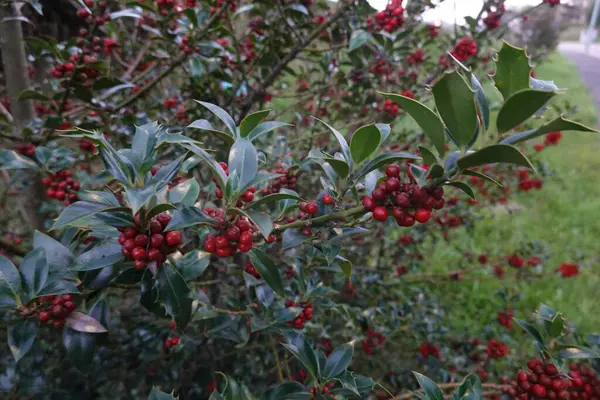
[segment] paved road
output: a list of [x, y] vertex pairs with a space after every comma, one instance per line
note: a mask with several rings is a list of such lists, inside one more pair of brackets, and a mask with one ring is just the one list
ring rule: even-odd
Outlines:
[[586, 54], [582, 45], [578, 43], [561, 43], [557, 49], [575, 63], [594, 98], [596, 106], [600, 111], [600, 45], [594, 45], [590, 48], [590, 52]]

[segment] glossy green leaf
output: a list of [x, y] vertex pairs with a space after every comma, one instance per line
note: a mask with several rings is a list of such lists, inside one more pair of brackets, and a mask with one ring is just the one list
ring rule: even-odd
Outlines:
[[301, 383], [297, 382], [285, 382], [273, 388], [266, 391], [261, 398], [261, 400], [282, 400], [311, 400], [313, 397], [308, 391]]
[[153, 207], [147, 212], [146, 217], [147, 219], [151, 219], [158, 215], [177, 208], [173, 205], [168, 203], [161, 203]]
[[65, 246], [51, 237], [39, 231], [35, 231], [34, 235], [33, 244], [33, 248], [44, 248], [47, 260], [51, 267], [50, 271], [58, 269], [65, 269], [70, 266], [74, 258], [74, 256], [70, 249]]
[[418, 146], [418, 148], [420, 152], [423, 159], [423, 162], [428, 165], [432, 165], [436, 163], [437, 163], [437, 158], [433, 152], [427, 148], [423, 146]]
[[383, 96], [393, 101], [405, 110], [417, 123], [438, 151], [439, 155], [443, 157], [445, 153], [445, 137], [444, 124], [435, 112], [420, 102], [404, 96], [388, 93], [382, 93]]
[[31, 349], [37, 337], [38, 332], [39, 320], [36, 318], [30, 318], [26, 319], [21, 319], [13, 322], [8, 325], [8, 345], [15, 360], [17, 362]]
[[303, 199], [296, 194], [288, 193], [279, 193], [275, 193], [267, 195], [245, 206], [246, 209], [251, 208], [258, 208], [263, 205], [278, 201], [287, 199], [291, 199], [299, 201]]
[[372, 39], [372, 35], [369, 32], [362, 29], [357, 29], [352, 32], [349, 42], [349, 46], [348, 51], [352, 51], [362, 46]]
[[334, 128], [325, 122], [315, 117], [312, 117], [316, 120], [322, 123], [333, 133], [337, 140], [340, 145], [342, 152], [351, 169], [353, 168], [353, 159], [347, 142], [343, 135]]
[[208, 266], [210, 262], [210, 254], [204, 251], [198, 250], [193, 250], [186, 253], [182, 258], [177, 261], [177, 265], [180, 272], [184, 279], [187, 281], [193, 280], [197, 278], [205, 271]]
[[354, 349], [353, 345], [349, 343], [346, 343], [334, 349], [327, 359], [325, 367], [323, 371], [323, 377], [328, 378], [332, 378], [337, 376], [344, 372], [349, 365], [352, 360]]
[[190, 291], [184, 279], [177, 269], [167, 264], [158, 267], [156, 278], [156, 288], [158, 292], [158, 298], [168, 314], [174, 319], [179, 329], [185, 329], [191, 317], [191, 313], [192, 299], [188, 297]]
[[88, 371], [93, 365], [93, 360], [95, 353], [95, 341], [94, 334], [76, 331], [69, 328], [66, 328], [63, 332], [63, 343], [66, 349], [68, 359], [81, 371]]
[[154, 152], [154, 147], [156, 143], [156, 135], [160, 127], [155, 121], [150, 123], [135, 127], [135, 133], [132, 140], [131, 151], [131, 160], [138, 168], [148, 161]]
[[321, 375], [320, 371], [320, 367], [316, 353], [309, 343], [300, 336], [298, 335], [288, 339], [287, 343], [281, 344], [292, 353], [296, 359], [298, 359], [304, 366], [307, 371], [314, 379], [318, 379]]
[[87, 271], [99, 269], [113, 265], [123, 260], [124, 257], [122, 253], [121, 245], [115, 242], [107, 243], [94, 246], [94, 247], [78, 256], [75, 260], [72, 268], [77, 271]]
[[526, 54], [524, 49], [514, 47], [503, 41], [503, 46], [497, 55], [496, 62], [496, 69], [493, 78], [496, 86], [503, 96], [505, 100], [512, 96], [513, 94], [522, 90], [530, 88], [530, 77], [532, 68], [529, 64], [529, 59]]
[[236, 125], [233, 119], [226, 111], [219, 107], [213, 104], [196, 100], [195, 101], [205, 107], [224, 123], [227, 128], [235, 138], [237, 132]]
[[237, 172], [239, 179], [240, 187], [244, 187], [250, 183], [255, 178], [258, 171], [258, 160], [257, 151], [253, 144], [247, 139], [238, 139], [232, 146], [229, 154], [228, 165], [230, 174]]
[[178, 400], [172, 394], [166, 393], [161, 391], [156, 388], [153, 388], [149, 395], [148, 400]]
[[358, 165], [367, 159], [377, 150], [382, 139], [381, 133], [375, 124], [371, 124], [369, 125], [363, 126], [357, 129], [352, 136], [350, 144], [350, 150], [354, 163]]
[[43, 102], [52, 102], [52, 99], [40, 92], [33, 90], [25, 90], [19, 94], [18, 99], [19, 101], [28, 100], [35, 100]]
[[250, 114], [245, 117], [241, 122], [239, 127], [239, 131], [240, 137], [244, 138], [248, 136], [252, 130], [258, 126], [265, 118], [267, 118], [271, 111], [272, 110], [262, 110]]
[[488, 129], [490, 124], [490, 109], [489, 102], [486, 95], [482, 85], [481, 84], [474, 74], [471, 74], [471, 84], [475, 92], [475, 99], [477, 103], [480, 114], [484, 124], [485, 129]]
[[200, 119], [193, 122], [187, 127], [201, 130], [206, 131], [215, 135], [224, 141], [228, 145], [233, 144], [235, 140], [235, 136], [233, 134], [221, 131], [214, 128], [210, 122], [204, 119]]
[[343, 179], [347, 178], [350, 172], [350, 166], [344, 161], [339, 159], [333, 158], [324, 158], [323, 161], [331, 167], [339, 178]]
[[247, 136], [248, 140], [253, 141], [258, 138], [267, 133], [279, 128], [286, 126], [292, 126], [289, 124], [284, 122], [274, 121], [269, 121], [265, 122], [262, 122], [252, 129]]
[[176, 204], [181, 204], [185, 206], [191, 206], [196, 203], [197, 200], [200, 193], [200, 186], [197, 181], [193, 177], [177, 185], [169, 190], [168, 195], [169, 202]]
[[443, 121], [453, 137], [461, 147], [465, 147], [472, 139], [478, 126], [478, 120], [476, 107], [475, 103], [474, 92], [461, 76], [455, 71], [447, 74], [433, 86], [432, 91], [438, 111]]
[[248, 216], [257, 227], [265, 239], [270, 235], [273, 230], [273, 222], [271, 218], [267, 213], [258, 211], [249, 211], [247, 214]]
[[356, 177], [354, 178], [357, 182], [369, 172], [373, 170], [378, 169], [386, 165], [402, 160], [419, 160], [422, 158], [411, 153], [401, 152], [395, 153], [389, 153], [380, 155], [369, 161], [364, 165], [355, 173]]
[[217, 226], [220, 224], [214, 219], [200, 209], [192, 206], [183, 208], [180, 210], [175, 210], [172, 212], [171, 219], [164, 231], [176, 230], [180, 230], [187, 227], [194, 226], [208, 225]]
[[127, 204], [131, 209], [131, 213], [135, 215], [139, 210], [146, 206], [151, 199], [158, 192], [160, 184], [157, 183], [142, 187], [126, 187], [125, 189], [124, 198]]
[[29, 295], [29, 299], [35, 298], [41, 291], [46, 284], [49, 272], [49, 266], [44, 248], [39, 247], [39, 248], [31, 250], [24, 258], [20, 266], [19, 271], [21, 275], [23, 288]]
[[565, 131], [570, 131], [593, 132], [598, 133], [597, 130], [578, 123], [564, 118], [561, 116], [535, 129], [530, 130], [512, 135], [501, 141], [504, 144], [513, 144], [529, 140], [546, 134], [551, 132], [558, 131], [564, 132]]
[[465, 175], [478, 177], [494, 184], [502, 188], [504, 187], [501, 183], [490, 177], [482, 173], [480, 173], [476, 171], [468, 170], [469, 169], [462, 171], [461, 174]]
[[282, 251], [299, 245], [308, 241], [312, 240], [312, 238], [303, 234], [302, 232], [296, 229], [286, 229], [282, 235]]
[[561, 350], [558, 357], [565, 359], [596, 359], [600, 358], [600, 354], [595, 350], [586, 347], [578, 346], [574, 346]]
[[348, 280], [350, 280], [352, 276], [352, 272], [353, 268], [352, 262], [343, 257], [339, 255], [337, 255], [335, 259], [335, 261], [340, 267], [340, 268], [344, 274], [345, 278]]
[[181, 145], [196, 154], [204, 162], [211, 168], [221, 188], [224, 188], [226, 183], [227, 177], [223, 169], [205, 150], [194, 144], [183, 144]]
[[73, 87], [73, 94], [79, 99], [87, 103], [91, 102], [91, 101], [93, 97], [93, 93], [91, 89], [81, 84], [74, 84]]
[[0, 170], [24, 169], [28, 169], [36, 171], [39, 170], [39, 166], [35, 162], [29, 158], [19, 154], [14, 151], [4, 150], [0, 152]]
[[531, 336], [538, 344], [540, 347], [545, 348], [543, 337], [536, 327], [535, 327], [529, 323], [523, 320], [515, 318], [512, 319]]
[[110, 213], [120, 211], [128, 211], [129, 209], [125, 207], [117, 207], [103, 203], [95, 203], [87, 201], [77, 201], [64, 209], [56, 220], [50, 230], [58, 230], [69, 226], [74, 227], [88, 227], [90, 222], [89, 217], [98, 213], [103, 212]]
[[509, 163], [523, 166], [532, 169], [534, 169], [530, 161], [517, 149], [509, 145], [501, 144], [496, 144], [481, 149], [458, 159], [457, 164], [462, 170], [487, 164], [498, 163]]
[[428, 400], [444, 400], [444, 396], [442, 392], [439, 388], [434, 381], [424, 375], [413, 371], [413, 373], [424, 393], [427, 397]]
[[498, 133], [503, 133], [511, 129], [524, 122], [537, 112], [541, 108], [555, 95], [555, 93], [542, 91], [531, 89], [528, 89], [515, 93], [509, 98], [505, 102], [499, 111], [496, 124]]
[[284, 296], [284, 284], [278, 268], [269, 256], [261, 250], [254, 248], [249, 253], [250, 260], [257, 270], [260, 275], [264, 280], [275, 292], [281, 296]]
[[446, 183], [446, 185], [455, 187], [461, 190], [465, 193], [470, 197], [474, 199], [475, 195], [473, 189], [467, 184], [463, 182], [457, 181], [453, 182], [450, 182]]

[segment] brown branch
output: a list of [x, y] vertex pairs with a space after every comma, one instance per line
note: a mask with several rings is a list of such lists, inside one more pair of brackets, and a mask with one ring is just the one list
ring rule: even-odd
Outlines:
[[141, 61], [144, 57], [151, 46], [152, 42], [148, 41], [149, 42], [146, 42], [142, 48], [138, 53], [136, 57], [132, 63], [126, 71], [121, 78], [123, 80], [127, 80], [133, 73], [139, 65]]
[[217, 308], [207, 303], [197, 300], [200, 305], [209, 307], [211, 311], [224, 314], [232, 315], [251, 316], [252, 314], [251, 312], [243, 310], [232, 310]]
[[350, 7], [352, 3], [351, 1], [347, 1], [344, 5], [323, 24], [314, 29], [304, 40], [298, 42], [290, 51], [287, 55], [283, 56], [279, 62], [275, 66], [269, 75], [265, 78], [254, 92], [249, 96], [243, 104], [240, 115], [237, 120], [241, 121], [248, 113], [255, 102], [263, 97], [266, 91], [275, 81], [287, 65], [297, 57], [297, 55], [312, 43], [316, 39], [320, 36], [322, 32], [337, 23], [338, 21]]

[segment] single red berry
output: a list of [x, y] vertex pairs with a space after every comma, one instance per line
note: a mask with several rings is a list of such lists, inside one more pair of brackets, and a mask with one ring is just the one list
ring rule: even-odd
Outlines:
[[54, 197], [58, 200], [62, 201], [63, 200], [66, 198], [66, 193], [62, 190], [57, 190]]
[[128, 251], [130, 252], [136, 247], [134, 239], [127, 239], [123, 245], [123, 248]]
[[327, 193], [328, 194], [324, 194], [322, 198], [322, 201], [324, 205], [332, 205], [334, 202], [333, 196]]
[[385, 184], [386, 184], [386, 190], [389, 194], [390, 193], [397, 191], [400, 187], [401, 183], [399, 179], [394, 177], [390, 177], [392, 178], [388, 178]]
[[123, 231], [124, 236], [128, 239], [134, 239], [138, 232], [136, 228], [134, 227], [126, 227]]
[[[148, 251], [147, 255], [147, 259], [150, 261], [152, 261], [157, 262], [162, 260], [162, 253], [159, 249], [155, 248], [150, 248]], [[143, 260], [138, 260], [141, 261]]]
[[162, 232], [163, 231], [163, 227], [161, 223], [160, 222], [156, 220], [152, 220], [150, 223], [150, 230], [153, 234]]
[[174, 320], [171, 320], [169, 323], [169, 327], [171, 330], [175, 330], [176, 328], [176, 324]]
[[70, 294], [65, 294], [61, 296], [61, 299], [66, 302], [67, 301], [72, 301], [72, 295]]
[[206, 239], [204, 243], [204, 248], [207, 252], [212, 253], [213, 253], [217, 250], [216, 249], [215, 239]]
[[182, 235], [180, 231], [169, 231], [165, 236], [165, 240], [168, 246], [175, 247], [182, 243]]
[[236, 225], [242, 233], [251, 229], [251, 226], [249, 222], [245, 220], [239, 220]]
[[54, 305], [51, 310], [53, 315], [58, 318], [62, 318], [67, 315], [67, 310], [61, 305]]
[[86, 9], [85, 8], [81, 8], [77, 10], [76, 15], [81, 18], [87, 18], [89, 15], [90, 17], [90, 12]]
[[215, 239], [215, 244], [217, 249], [224, 249], [229, 247], [229, 242], [225, 236], [217, 236]]
[[559, 372], [557, 368], [554, 364], [547, 364], [544, 368], [545, 373], [550, 376], [554, 376], [558, 374]]
[[306, 212], [311, 215], [313, 216], [317, 214], [318, 210], [318, 206], [317, 205], [313, 203], [309, 203], [306, 207]]
[[385, 191], [384, 190], [380, 188], [375, 188], [377, 189], [374, 189], [371, 195], [374, 200], [377, 201], [381, 201], [385, 199], [386, 195]]
[[226, 235], [227, 239], [231, 241], [235, 241], [239, 240], [241, 233], [238, 227], [236, 226], [230, 226], [226, 231]]
[[272, 243], [276, 241], [276, 239], [275, 235], [271, 234], [265, 239], [266, 244], [267, 243]]
[[517, 380], [520, 381], [527, 381], [528, 379], [528, 374], [525, 372], [522, 371], [517, 374]]
[[124, 245], [124, 244], [127, 239], [123, 233], [122, 232], [119, 236], [118, 242], [120, 245]]
[[175, 337], [171, 339], [171, 345], [174, 346], [178, 344], [179, 344], [179, 339], [180, 341], [179, 337]]
[[431, 215], [431, 211], [426, 209], [420, 209], [415, 212], [414, 216], [415, 220], [421, 223], [424, 223], [428, 221]]
[[217, 256], [222, 258], [224, 257], [228, 257], [231, 253], [231, 251], [229, 247], [225, 248], [219, 249], [216, 249], [216, 252]]
[[65, 320], [63, 319], [55, 319], [53, 324], [54, 328], [58, 329], [62, 328], [65, 324]]
[[132, 258], [135, 260], [145, 260], [146, 258], [146, 252], [144, 248], [140, 247], [135, 247], [131, 252]]
[[254, 198], [254, 193], [253, 193], [249, 191], [245, 191], [241, 198], [243, 202], [247, 203], [252, 201]]
[[388, 216], [388, 209], [382, 206], [377, 206], [373, 211], [373, 218], [378, 221], [382, 222], [387, 220]]
[[385, 171], [388, 178], [389, 177], [395, 177], [395, 178], [399, 177], [400, 173], [400, 168], [398, 165], [392, 164], [387, 166]]
[[123, 255], [126, 259], [130, 259], [131, 257], [131, 251], [127, 250], [124, 246], [121, 250]]
[[[147, 265], [147, 261], [137, 260], [135, 261], [134, 262], [134, 266], [135, 270], [140, 271], [145, 269]], [[150, 258], [151, 251], [155, 249], [150, 249], [148, 252], [148, 259], [151, 261], [157, 261]]]
[[248, 246], [252, 246], [253, 240], [253, 236], [251, 232], [247, 231], [241, 233], [239, 241], [240, 245]]
[[164, 213], [163, 214], [159, 214], [156, 218], [157, 221], [160, 222], [161, 225], [164, 229], [168, 225], [171, 219], [171, 218], [168, 214]]
[[71, 301], [67, 301], [64, 303], [64, 307], [69, 311], [73, 311], [76, 307], [75, 303]]
[[532, 385], [531, 392], [535, 397], [540, 398], [544, 398], [546, 395], [546, 388], [539, 384]]
[[51, 317], [50, 313], [46, 311], [43, 311], [39, 313], [39, 318], [41, 322], [45, 322], [49, 321]]
[[410, 198], [408, 194], [403, 192], [404, 193], [400, 193], [395, 197], [395, 201], [398, 206], [405, 208], [411, 207], [411, 203]]
[[153, 248], [159, 248], [163, 245], [164, 241], [164, 237], [162, 234], [158, 233], [154, 233], [150, 238], [150, 246]]
[[137, 247], [145, 247], [148, 243], [148, 236], [147, 236], [143, 234], [139, 234], [135, 236], [134, 241], [134, 242]]
[[363, 197], [362, 200], [362, 204], [365, 209], [371, 211], [375, 208], [376, 204], [374, 199], [371, 197]]

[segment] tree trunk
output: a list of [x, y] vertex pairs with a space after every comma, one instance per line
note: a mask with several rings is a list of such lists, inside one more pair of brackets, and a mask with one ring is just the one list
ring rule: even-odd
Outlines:
[[[20, 93], [30, 87], [30, 83], [22, 28], [21, 13], [16, 1], [12, 0], [7, 4], [0, 6], [0, 49], [2, 53], [3, 69], [8, 98], [10, 103], [16, 137], [23, 137], [23, 130], [30, 122], [34, 115], [34, 108], [31, 100], [19, 101], [18, 97]], [[27, 187], [22, 190], [18, 202], [19, 211], [27, 224], [33, 229], [43, 229], [43, 216], [38, 212], [40, 199], [44, 198], [43, 193], [37, 174], [32, 176]]]

